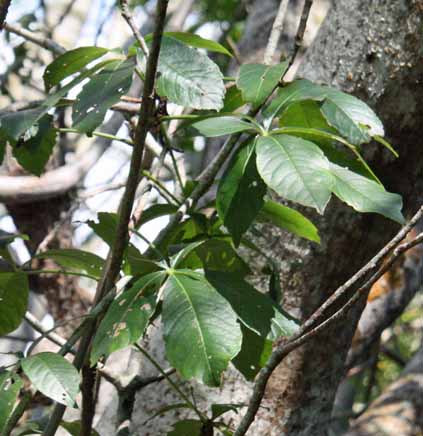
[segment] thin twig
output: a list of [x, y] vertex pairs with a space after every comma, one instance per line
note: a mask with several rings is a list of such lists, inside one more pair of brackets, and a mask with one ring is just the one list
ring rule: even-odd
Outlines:
[[264, 63], [268, 65], [272, 65], [276, 49], [282, 33], [284, 20], [289, 2], [289, 0], [281, 0], [277, 14], [275, 18], [265, 51], [264, 56]]
[[[127, 184], [119, 209], [119, 219], [114, 243], [107, 258], [103, 271], [103, 275], [97, 287], [94, 305], [98, 304], [114, 287], [114, 283], [119, 273], [128, 237], [128, 226], [135, 197], [135, 193], [138, 185], [146, 137], [151, 125], [154, 108], [154, 87], [161, 42], [165, 20], [168, 2], [167, 0], [159, 0], [157, 4], [157, 20], [153, 37], [151, 53], [148, 58], [144, 84], [143, 96], [138, 123], [135, 130], [133, 150]], [[95, 380], [95, 367], [91, 368], [87, 360], [89, 355], [90, 347], [99, 319], [95, 319], [86, 326], [74, 362], [75, 367], [79, 369], [83, 368], [83, 374], [82, 393], [83, 403], [81, 421], [81, 436], [89, 436], [91, 432], [93, 415], [95, 411], [95, 400], [93, 391]], [[44, 436], [54, 436], [65, 409], [61, 405], [57, 405], [44, 432]]]
[[310, 13], [311, 8], [314, 0], [305, 0], [302, 11], [299, 25], [297, 31], [295, 39], [294, 49], [289, 62], [289, 67], [292, 66], [297, 56], [302, 44], [307, 23]]
[[66, 49], [61, 46], [54, 41], [41, 35], [35, 33], [21, 27], [16, 24], [12, 25], [8, 23], [4, 23], [4, 29], [10, 32], [18, 35], [31, 42], [52, 52], [57, 55], [60, 55], [66, 52]]
[[[353, 295], [340, 309], [313, 328], [311, 328], [323, 313], [322, 306], [329, 306], [326, 302], [303, 324], [298, 332], [291, 337], [286, 343], [279, 346], [273, 351], [267, 363], [260, 371], [256, 379], [247, 411], [235, 432], [233, 436], [244, 436], [247, 431], [254, 420], [263, 398], [268, 380], [275, 369], [288, 354], [321, 332], [334, 322], [343, 318], [352, 306], [362, 298], [363, 298], [371, 287], [393, 264], [403, 253], [417, 244], [423, 242], [423, 234], [409, 242], [404, 243], [398, 246], [397, 245], [417, 223], [417, 221], [423, 217], [423, 205], [406, 226], [369, 262], [354, 276], [355, 280], [349, 279], [344, 286], [339, 287], [337, 292], [341, 290], [343, 294], [355, 284], [361, 277], [377, 268], [379, 261], [388, 255], [390, 251], [394, 250], [393, 254], [387, 260]], [[333, 302], [338, 298], [332, 299], [333, 295], [329, 300]]]
[[132, 15], [129, 9], [129, 6], [127, 0], [120, 0], [121, 12], [122, 16], [128, 24], [131, 29], [145, 56], [148, 57], [149, 55], [149, 51], [148, 47], [144, 38], [139, 31], [135, 23]]

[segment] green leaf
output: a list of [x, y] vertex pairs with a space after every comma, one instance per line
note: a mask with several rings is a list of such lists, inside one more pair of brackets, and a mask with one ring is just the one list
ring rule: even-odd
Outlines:
[[[81, 421], [74, 421], [70, 422], [62, 421], [59, 425], [64, 428], [67, 432], [73, 436], [79, 436], [81, 433]], [[91, 436], [99, 436], [99, 433], [93, 429], [91, 431]]]
[[19, 272], [10, 272], [6, 273], [0, 273], [0, 337], [11, 332], [18, 328], [26, 312], [28, 301], [28, 291], [29, 293], [27, 276], [23, 273]]
[[76, 403], [76, 397], [79, 391], [80, 378], [78, 372], [74, 366], [62, 356], [51, 352], [43, 352], [22, 360], [21, 365], [23, 370], [34, 386], [38, 390], [46, 396], [60, 403], [70, 407], [75, 407]]
[[155, 309], [157, 301], [157, 295], [151, 292], [157, 290], [163, 278], [163, 272], [156, 272], [147, 275], [136, 281], [130, 289], [126, 290], [111, 304], [96, 333], [94, 340], [90, 358], [92, 366], [103, 356], [108, 356], [113, 352], [126, 347], [136, 342], [142, 336]]
[[[312, 100], [305, 100], [292, 103], [284, 110], [279, 119], [279, 125], [282, 127], [301, 127], [321, 130], [335, 134], [338, 132], [335, 129], [329, 125], [321, 112], [319, 103]], [[301, 135], [305, 139], [312, 140], [316, 140], [316, 135], [305, 136]], [[326, 140], [325, 143], [332, 143], [333, 141]]]
[[154, 204], [142, 212], [140, 219], [138, 223], [138, 227], [140, 227], [144, 224], [156, 218], [172, 214], [176, 212], [178, 207], [170, 204]]
[[220, 218], [233, 237], [235, 245], [238, 246], [242, 236], [248, 229], [257, 216], [264, 203], [264, 196], [268, 189], [257, 171], [255, 149], [254, 144], [250, 144], [235, 155], [224, 174], [219, 184], [216, 199], [216, 207]]
[[264, 116], [270, 118], [281, 113], [290, 103], [298, 101], [311, 99], [323, 102], [321, 111], [328, 123], [350, 142], [356, 145], [367, 142], [375, 135], [384, 136], [384, 132], [383, 125], [372, 109], [363, 102], [355, 97], [332, 88], [318, 85], [304, 79], [294, 81], [279, 90], [277, 95], [264, 111]]
[[218, 417], [228, 412], [233, 412], [238, 413], [238, 409], [243, 406], [242, 405], [234, 404], [213, 404], [211, 405], [212, 415], [212, 420], [214, 420]]
[[313, 207], [322, 214], [331, 196], [331, 191], [334, 181], [329, 169], [329, 162], [318, 146], [313, 143], [294, 136], [284, 135], [274, 135], [276, 136], [259, 137], [256, 149], [258, 171], [266, 184], [284, 198], [308, 206]]
[[227, 113], [233, 112], [242, 106], [246, 103], [243, 98], [241, 90], [235, 85], [229, 87], [226, 91], [223, 108], [222, 107], [222, 112]]
[[394, 156], [398, 158], [399, 156], [399, 154], [398, 153], [388, 141], [382, 137], [378, 135], [374, 135], [373, 138], [375, 140], [387, 148]]
[[334, 164], [330, 165], [331, 172], [334, 176], [335, 180], [333, 191], [335, 195], [359, 212], [372, 212], [380, 214], [403, 225], [405, 221], [401, 212], [402, 208], [402, 199], [400, 195], [387, 192], [381, 185], [349, 170]]
[[52, 259], [62, 267], [80, 270], [84, 271], [95, 278], [99, 278], [101, 277], [104, 264], [104, 260], [100, 257], [90, 252], [77, 249], [50, 249], [33, 257], [41, 259]]
[[9, 417], [13, 410], [20, 390], [23, 386], [22, 380], [15, 374], [9, 371], [5, 371], [0, 373], [0, 434], [3, 434], [3, 430], [6, 423]]
[[321, 86], [315, 84], [307, 80], [301, 79], [299, 80], [295, 80], [280, 88], [278, 90], [275, 96], [266, 107], [262, 111], [264, 117], [270, 119], [280, 115], [283, 110], [287, 108], [290, 103], [309, 99], [321, 101], [326, 97]]
[[58, 57], [51, 63], [47, 67], [43, 75], [44, 82], [46, 90], [49, 91], [54, 86], [58, 85], [62, 80], [79, 71], [91, 62], [101, 57], [108, 52], [108, 49], [99, 47], [88, 46], [86, 47], [80, 47], [69, 51]]
[[118, 222], [119, 217], [116, 213], [102, 212], [98, 212], [97, 217], [99, 222], [95, 222], [89, 219], [86, 223], [94, 232], [98, 236], [111, 247], [113, 247], [114, 242], [116, 234], [116, 230]]
[[185, 32], [165, 32], [164, 35], [166, 37], [171, 37], [180, 41], [187, 45], [197, 48], [205, 49], [209, 51], [218, 52], [232, 57], [231, 53], [223, 46], [217, 42], [212, 40], [206, 39], [196, 34]]
[[219, 271], [235, 272], [242, 276], [251, 272], [248, 266], [237, 253], [230, 242], [230, 239], [227, 240], [218, 238], [215, 238], [195, 243], [191, 249], [184, 252], [182, 257], [178, 252], [179, 260], [173, 267], [175, 268], [204, 269]]
[[164, 336], [167, 359], [180, 373], [185, 379], [196, 378], [208, 385], [219, 386], [221, 374], [226, 368], [229, 362], [240, 350], [242, 338], [240, 327], [236, 319], [236, 315], [227, 301], [210, 285], [202, 274], [192, 272], [188, 270], [176, 270], [169, 277], [164, 288], [164, 296], [162, 316], [164, 327]]
[[183, 420], [176, 422], [173, 426], [173, 430], [167, 433], [167, 436], [201, 436], [202, 434], [203, 423], [201, 421], [189, 419], [185, 419], [187, 420]]
[[193, 48], [187, 46], [174, 38], [164, 37], [162, 41], [161, 50], [159, 58], [158, 71], [160, 72], [160, 76], [157, 82], [157, 88], [159, 95], [167, 97], [170, 101], [179, 105], [196, 109], [213, 109], [218, 110], [222, 108], [225, 89], [223, 81], [223, 77], [217, 65], [204, 54]]
[[232, 361], [233, 365], [241, 372], [246, 379], [252, 381], [261, 369], [266, 363], [272, 352], [272, 342], [269, 340], [258, 335], [248, 328], [243, 325], [242, 327], [243, 337], [242, 347], [240, 352]]
[[5, 113], [0, 116], [0, 133], [1, 137], [5, 137], [13, 144], [29, 129], [53, 107], [59, 103], [60, 101], [67, 93], [81, 82], [92, 75], [97, 71], [112, 62], [114, 60], [106, 60], [108, 61], [101, 62], [90, 69], [80, 74], [68, 84], [46, 98], [40, 106], [30, 109], [14, 112]]
[[19, 141], [13, 148], [13, 154], [21, 166], [30, 172], [38, 176], [40, 176], [46, 164], [49, 159], [56, 141], [57, 132], [53, 124], [53, 117], [50, 115], [44, 115], [36, 124], [37, 131], [36, 134], [26, 141]]
[[288, 62], [284, 62], [277, 65], [271, 66], [260, 64], [245, 64], [240, 67], [237, 83], [238, 88], [241, 89], [245, 101], [253, 103], [253, 107], [257, 107], [264, 103], [275, 88], [288, 68]]
[[132, 82], [132, 77], [135, 66], [134, 59], [130, 59], [115, 61], [91, 78], [78, 95], [76, 99], [78, 101], [74, 104], [72, 116], [73, 127], [82, 132], [90, 133], [102, 123], [107, 111], [111, 106], [119, 101], [121, 96], [127, 93]]
[[251, 123], [243, 120], [237, 117], [231, 116], [224, 116], [222, 117], [212, 117], [192, 124], [192, 126], [200, 132], [200, 134], [206, 137], [216, 137], [246, 131], [257, 131], [257, 127]]
[[266, 295], [258, 291], [252, 286], [236, 274], [230, 273], [211, 271], [206, 271], [206, 278], [211, 284], [231, 305], [241, 322], [261, 337], [273, 340], [281, 336], [290, 336], [296, 332], [298, 328], [297, 323], [279, 310], [272, 300]]
[[287, 207], [273, 201], [266, 201], [260, 213], [259, 218], [262, 220], [267, 221], [283, 229], [293, 233], [301, 237], [320, 243], [320, 239], [317, 228], [315, 227], [313, 223], [296, 210]]

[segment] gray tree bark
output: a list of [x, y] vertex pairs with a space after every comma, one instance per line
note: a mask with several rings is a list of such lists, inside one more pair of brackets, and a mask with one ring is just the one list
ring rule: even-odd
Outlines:
[[[423, 116], [423, 88], [421, 83], [423, 76], [423, 2], [414, 0], [339, 0], [333, 6], [316, 40], [299, 71], [299, 75], [329, 84], [357, 95], [369, 103], [385, 123], [388, 138], [400, 152], [400, 158], [396, 160], [379, 146], [365, 146], [365, 153], [388, 190], [403, 194], [406, 215], [411, 214], [423, 200], [423, 165], [420, 126]], [[304, 209], [304, 213], [316, 223], [322, 237], [322, 244], [317, 246], [273, 228], [264, 228], [268, 243], [263, 248], [281, 267], [281, 283], [284, 294], [283, 307], [293, 314], [304, 319], [378, 250], [385, 244], [398, 227], [385, 219], [372, 215], [361, 215], [336, 200], [332, 200], [323, 218]], [[262, 408], [248, 434], [259, 435], [319, 436], [326, 435], [337, 387], [344, 376], [344, 363], [365, 302], [365, 296], [342, 322], [334, 325], [288, 357], [280, 366], [271, 378]], [[165, 383], [147, 388], [139, 393], [134, 413], [133, 434], [154, 435], [161, 434], [168, 428], [168, 424], [184, 416], [183, 412], [169, 413], [164, 419], [151, 421], [145, 428], [142, 424], [148, 414], [166, 404], [179, 401]], [[241, 44], [241, 54], [250, 61], [259, 61], [271, 27], [271, 14], [277, 11], [277, 2], [273, 0], [258, 0], [253, 3], [246, 29], [246, 35]], [[214, 399], [220, 402], [248, 402], [251, 387], [233, 371], [229, 371], [220, 390], [210, 390], [202, 386], [194, 386], [199, 407]], [[151, 347], [163, 360], [163, 350], [157, 347], [162, 335], [151, 331], [150, 338]], [[231, 415], [231, 421], [235, 427], [240, 416]]]

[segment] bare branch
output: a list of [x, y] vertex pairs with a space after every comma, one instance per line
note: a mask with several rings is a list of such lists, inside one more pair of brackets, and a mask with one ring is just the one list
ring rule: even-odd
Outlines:
[[280, 37], [282, 33], [283, 27], [283, 23], [286, 13], [289, 2], [289, 0], [281, 0], [277, 14], [275, 18], [269, 38], [265, 51], [264, 56], [264, 63], [270, 65], [273, 63], [273, 60]]
[[66, 49], [61, 46], [52, 40], [43, 36], [30, 31], [21, 27], [16, 24], [12, 25], [8, 23], [4, 23], [4, 29], [10, 32], [20, 36], [29, 41], [52, 52], [57, 55], [60, 55], [66, 52]]
[[122, 16], [128, 24], [132, 31], [143, 52], [146, 57], [149, 55], [149, 50], [147, 46], [146, 42], [144, 38], [139, 31], [135, 23], [132, 15], [129, 9], [129, 6], [127, 0], [121, 0], [120, 2], [121, 8], [121, 12]]
[[[101, 279], [98, 284], [94, 304], [97, 305], [114, 287], [114, 283], [119, 273], [128, 236], [128, 226], [138, 184], [144, 149], [145, 140], [151, 125], [151, 120], [154, 109], [154, 87], [161, 42], [165, 20], [168, 2], [167, 0], [159, 0], [157, 4], [157, 19], [153, 37], [151, 52], [148, 57], [140, 115], [135, 133], [133, 150], [127, 184], [119, 209], [119, 219], [117, 227], [115, 240], [107, 258]], [[95, 368], [90, 368], [87, 358], [89, 354], [90, 346], [98, 321], [97, 319], [89, 323], [85, 328], [77, 354], [75, 358], [74, 364], [78, 369], [83, 368], [84, 379], [82, 384], [83, 404], [81, 423], [81, 436], [86, 436], [90, 435], [95, 404], [91, 404], [94, 398], [93, 389]], [[44, 436], [53, 436], [66, 409], [61, 405], [57, 405], [44, 432]]]
[[295, 39], [294, 50], [289, 62], [289, 66], [293, 65], [294, 62], [297, 56], [302, 43], [307, 23], [310, 13], [311, 8], [314, 0], [305, 0], [302, 11], [299, 25], [297, 31]]
[[[299, 331], [290, 338], [286, 343], [279, 346], [273, 351], [267, 363], [261, 370], [256, 379], [247, 411], [234, 434], [234, 436], [244, 436], [250, 426], [254, 420], [263, 398], [268, 380], [275, 369], [287, 355], [329, 326], [329, 325], [345, 316], [349, 309], [357, 302], [364, 297], [373, 284], [385, 273], [402, 254], [419, 243], [423, 242], [423, 235], [419, 235], [418, 237], [395, 248], [423, 216], [423, 205], [410, 221], [380, 252], [357, 273], [334, 293], [301, 327]], [[365, 275], [375, 270], [382, 259], [388, 255], [394, 249], [393, 253], [382, 267], [377, 270], [353, 295], [342, 307], [315, 327], [311, 328], [329, 306], [361, 279]]]

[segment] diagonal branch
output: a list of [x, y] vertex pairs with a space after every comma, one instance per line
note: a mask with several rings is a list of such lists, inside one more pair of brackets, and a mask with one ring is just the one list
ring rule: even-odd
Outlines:
[[277, 14], [275, 18], [269, 38], [264, 55], [264, 63], [269, 65], [272, 64], [276, 49], [282, 33], [283, 27], [283, 23], [286, 13], [289, 2], [289, 0], [281, 0]]
[[[139, 120], [134, 134], [134, 145], [126, 188], [119, 209], [119, 219], [117, 227], [115, 240], [107, 258], [102, 277], [98, 285], [95, 298], [95, 304], [99, 303], [109, 292], [113, 292], [114, 283], [118, 276], [122, 261], [124, 251], [128, 237], [128, 226], [133, 206], [136, 190], [138, 185], [146, 136], [151, 126], [154, 108], [154, 87], [161, 42], [165, 20], [168, 2], [167, 0], [159, 0], [157, 4], [157, 19], [153, 37], [151, 50], [147, 63], [142, 101]], [[88, 360], [91, 341], [99, 319], [89, 323], [85, 328], [77, 354], [75, 358], [74, 365], [79, 369], [83, 368], [84, 379], [82, 388], [83, 398], [83, 406], [81, 426], [81, 436], [87, 436], [91, 434], [92, 421], [94, 410], [94, 404], [90, 404], [94, 398], [93, 387], [95, 383], [94, 368], [90, 368]], [[61, 405], [57, 405], [44, 432], [44, 436], [53, 436], [62, 418], [65, 408]]]
[[60, 55], [66, 52], [66, 49], [54, 41], [42, 35], [37, 34], [21, 27], [15, 24], [4, 23], [4, 29], [10, 32], [20, 36], [29, 41], [39, 46], [48, 50], [57, 55]]
[[[262, 400], [264, 396], [267, 383], [272, 373], [287, 355], [310, 339], [314, 337], [334, 322], [345, 316], [349, 309], [363, 297], [367, 295], [367, 293], [371, 287], [395, 262], [403, 253], [415, 246], [423, 242], [423, 234], [421, 234], [411, 241], [398, 245], [423, 216], [423, 205], [410, 221], [382, 250], [355, 275], [342, 286], [302, 325], [299, 331], [295, 334], [286, 342], [275, 349], [272, 353], [267, 363], [260, 371], [255, 382], [252, 394], [247, 411], [234, 434], [234, 436], [244, 436], [247, 431], [254, 420]], [[343, 295], [365, 275], [377, 270], [353, 295], [342, 307], [315, 327], [313, 327], [317, 321], [325, 311], [322, 307], [327, 308], [342, 295]], [[377, 269], [379, 262], [389, 254], [393, 250], [394, 250], [392, 255], [386, 261], [383, 266]]]

